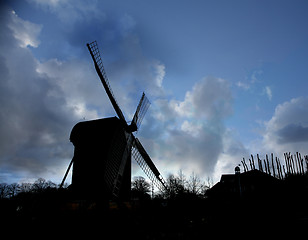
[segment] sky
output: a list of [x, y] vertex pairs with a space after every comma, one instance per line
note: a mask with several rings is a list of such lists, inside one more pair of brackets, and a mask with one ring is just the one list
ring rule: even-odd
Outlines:
[[[307, 155], [308, 133], [308, 2], [296, 0], [236, 1], [174, 1], [108, 0], [104, 1], [80, 0], [21, 0], [1, 1], [0, 33], [0, 182], [23, 182], [32, 181], [40, 177], [60, 183], [75, 150], [69, 139], [70, 131], [76, 123], [116, 115], [95, 71], [86, 43], [97, 41], [111, 87], [127, 121], [131, 121], [142, 92], [146, 93], [151, 105], [136, 136], [139, 138], [164, 178], [181, 170], [188, 175], [193, 172], [204, 179], [211, 178], [214, 183], [219, 181], [221, 174], [232, 173], [243, 157], [248, 159], [250, 154], [263, 156], [270, 153], [282, 158], [284, 152], [300, 152]], [[141, 175], [139, 167], [133, 164], [132, 172], [133, 176]]]

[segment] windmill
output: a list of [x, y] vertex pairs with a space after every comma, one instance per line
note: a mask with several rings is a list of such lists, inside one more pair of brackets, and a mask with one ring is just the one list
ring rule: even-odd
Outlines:
[[99, 198], [110, 198], [129, 199], [131, 180], [131, 157], [133, 157], [141, 168], [157, 188], [161, 190], [165, 188], [164, 180], [155, 165], [138, 139], [132, 133], [137, 131], [150, 104], [144, 93], [143, 93], [138, 105], [136, 111], [130, 124], [128, 124], [115, 98], [109, 83], [100, 55], [97, 42], [95, 41], [86, 45], [93, 60], [96, 71], [116, 113], [117, 117], [106, 118], [76, 123], [71, 132], [70, 139], [74, 146], [74, 155], [64, 176], [61, 186], [62, 186], [73, 163], [72, 184], [73, 190], [82, 197]]

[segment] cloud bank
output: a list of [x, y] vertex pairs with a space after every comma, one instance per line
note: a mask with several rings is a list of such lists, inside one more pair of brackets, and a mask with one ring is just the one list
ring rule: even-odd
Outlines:
[[[21, 19], [13, 10], [3, 9], [2, 14], [3, 29], [1, 39], [0, 65], [1, 71], [1, 91], [0, 98], [2, 109], [0, 117], [1, 125], [0, 129], [1, 135], [0, 160], [1, 170], [0, 180], [30, 178], [44, 177], [58, 180], [62, 177], [66, 167], [73, 154], [73, 147], [68, 140], [70, 131], [77, 121], [95, 119], [115, 114], [98, 80], [90, 59], [78, 59], [60, 60], [56, 58], [47, 59], [43, 61], [36, 58], [32, 53], [31, 48], [38, 48], [40, 44], [40, 33], [44, 26]], [[135, 24], [133, 19], [126, 14], [125, 20], [118, 21], [115, 25], [120, 25], [121, 36], [119, 57], [108, 65], [109, 77], [112, 81], [112, 86], [119, 103], [129, 120], [133, 114], [138, 101], [140, 90], [144, 88], [152, 101], [152, 106], [145, 119], [139, 135], [152, 157], [166, 174], [181, 169], [191, 170], [203, 174], [211, 175], [222, 153], [226, 150], [225, 143], [232, 140], [226, 140], [227, 131], [224, 122], [232, 113], [233, 99], [228, 81], [220, 78], [210, 77], [203, 78], [188, 91], [182, 101], [169, 96], [163, 86], [166, 70], [164, 64], [157, 60], [144, 57], [141, 46], [134, 31]]]
[[[191, 80], [196, 83], [187, 90], [183, 99], [176, 99], [163, 85], [169, 69], [163, 62], [145, 55], [138, 34], [138, 22], [128, 14], [116, 17], [105, 14], [92, 7], [82, 8], [87, 4], [77, 0], [74, 8], [70, 1], [51, 1], [47, 3], [36, 0], [35, 3], [44, 11], [53, 13], [61, 23], [61, 43], [55, 42], [51, 51], [44, 55], [44, 48], [51, 46], [40, 38], [45, 25], [23, 20], [16, 12], [6, 8], [1, 8], [0, 63], [0, 102], [1, 106], [0, 119], [0, 181], [20, 181], [42, 177], [59, 182], [62, 177], [73, 154], [73, 147], [69, 140], [69, 135], [72, 128], [79, 121], [101, 118], [115, 115], [111, 105], [96, 74], [90, 57], [84, 43], [97, 39], [99, 44], [107, 73], [114, 93], [128, 121], [132, 118], [143, 89], [152, 103], [139, 131], [138, 136], [163, 175], [174, 173], [181, 169], [187, 174], [193, 171], [203, 177], [213, 177], [216, 182], [222, 173], [231, 173], [243, 157], [251, 153], [237, 135], [237, 130], [228, 127], [226, 122], [234, 113], [234, 97], [232, 93], [232, 85], [228, 80], [214, 76]], [[267, 152], [282, 153], [286, 151], [305, 151], [308, 138], [308, 127], [307, 98], [295, 98], [277, 106], [272, 118], [263, 123], [263, 131], [260, 135], [260, 140], [255, 146], [258, 152]], [[237, 86], [247, 90], [257, 81], [256, 73], [248, 83], [238, 81]], [[272, 89], [267, 85], [263, 93], [270, 101], [273, 97]], [[94, 23], [101, 28], [90, 28]], [[71, 17], [70, 22], [66, 15], [69, 11]]]
[[0, 60], [0, 72], [1, 76], [0, 97], [1, 108], [0, 117], [0, 140], [1, 144], [0, 149], [0, 166], [1, 170], [0, 177], [0, 181], [5, 181], [7, 176], [16, 179], [26, 177], [34, 178], [47, 174], [50, 176], [55, 175], [63, 168], [62, 160], [71, 157], [71, 150], [68, 146], [68, 135], [73, 121], [76, 117], [76, 111], [71, 107], [67, 103], [60, 86], [53, 81], [53, 79], [38, 71], [40, 64], [33, 56], [28, 47], [37, 47], [39, 43], [38, 37], [41, 30], [42, 26], [30, 23], [19, 18], [15, 12], [7, 9], [1, 9], [1, 19], [3, 24], [0, 42], [1, 47]]
[[168, 169], [169, 166], [169, 173], [174, 173], [181, 169], [186, 172], [194, 172], [204, 177], [214, 177], [216, 181], [222, 170], [232, 171], [240, 156], [246, 153], [246, 149], [233, 135], [233, 130], [227, 128], [225, 122], [233, 113], [233, 97], [231, 91], [229, 82], [223, 79], [214, 77], [205, 77], [195, 84], [191, 90], [187, 92], [183, 101], [172, 99], [171, 100], [161, 99], [157, 100], [153, 105], [156, 107], [151, 115], [151, 120], [146, 122], [142, 129], [148, 129], [143, 140], [147, 143], [154, 158], [158, 160], [158, 164]]
[[290, 100], [278, 105], [275, 110], [274, 114], [270, 120], [264, 123], [265, 128], [265, 132], [263, 136], [263, 143], [265, 148], [269, 151], [273, 151], [281, 155], [284, 152], [297, 152], [297, 151], [301, 152], [306, 153], [307, 149], [308, 135], [308, 97], [300, 97], [298, 98], [294, 98]]
[[[42, 177], [53, 179], [59, 182], [73, 154], [73, 147], [69, 141], [69, 135], [73, 126], [80, 121], [115, 115], [111, 105], [96, 74], [89, 54], [86, 59], [73, 58], [61, 60], [55, 58], [40, 60], [33, 55], [32, 48], [40, 48], [40, 34], [44, 26], [26, 21], [21, 18], [10, 8], [2, 7], [1, 12], [1, 30], [0, 45], [1, 49], [0, 56], [0, 101], [1, 105], [0, 120], [0, 170], [0, 182], [7, 181], [20, 181]], [[142, 55], [136, 37], [130, 34], [134, 24], [132, 19], [128, 26], [126, 21], [120, 21], [112, 25], [123, 23], [119, 30], [123, 33], [121, 44], [123, 48], [120, 59], [134, 59], [134, 61], [127, 61], [121, 65], [122, 60], [115, 60], [110, 64], [112, 84], [124, 112], [128, 113], [127, 118], [132, 117], [139, 98], [140, 86], [150, 89], [149, 94], [153, 96], [161, 95], [162, 82], [165, 74], [165, 66], [158, 61], [145, 59]], [[143, 76], [139, 79], [134, 79], [135, 75]], [[80, 47], [86, 48], [85, 44]], [[117, 70], [121, 66], [121, 71]]]

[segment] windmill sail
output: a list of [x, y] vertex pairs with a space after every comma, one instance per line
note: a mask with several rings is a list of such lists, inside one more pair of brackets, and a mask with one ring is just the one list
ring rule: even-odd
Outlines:
[[[117, 172], [116, 177], [114, 180], [112, 192], [113, 196], [118, 197], [119, 197], [119, 193], [120, 193], [123, 181], [123, 176], [125, 175], [125, 171], [127, 168], [128, 161], [132, 161], [131, 160], [131, 150], [133, 138], [133, 135], [129, 133], [125, 133], [126, 137], [126, 146], [122, 155], [122, 159], [120, 162], [119, 170]], [[130, 166], [130, 162], [129, 163], [129, 168]]]
[[89, 50], [91, 55], [97, 72], [103, 85], [108, 96], [118, 116], [127, 127], [127, 124], [124, 116], [115, 98], [109, 83], [103, 64], [96, 41], [86, 44]]
[[132, 153], [132, 155], [138, 164], [144, 172], [158, 189], [162, 191], [166, 190], [166, 186], [164, 180], [156, 167], [138, 139], [139, 138], [135, 138], [133, 142]]
[[138, 129], [149, 107], [150, 103], [146, 96], [145, 95], [144, 91], [137, 107], [135, 114], [132, 121], [132, 125], [136, 126], [137, 130]]

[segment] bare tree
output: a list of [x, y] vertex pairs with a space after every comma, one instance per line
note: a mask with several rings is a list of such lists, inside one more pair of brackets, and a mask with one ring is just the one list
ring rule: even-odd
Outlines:
[[6, 183], [1, 183], [0, 186], [0, 199], [2, 199], [8, 197], [8, 184]]
[[193, 171], [189, 179], [188, 184], [188, 191], [193, 194], [197, 195], [201, 194], [205, 185], [206, 184], [202, 183], [198, 175], [196, 175]]
[[186, 177], [181, 168], [178, 173], [177, 182], [181, 189], [184, 190], [186, 188], [187, 182]]
[[32, 188], [31, 190], [35, 192], [41, 192], [48, 187], [48, 185], [47, 181], [43, 178], [40, 178], [38, 179], [33, 183]]
[[19, 191], [20, 187], [19, 184], [15, 183], [11, 183], [13, 184], [8, 185], [8, 196], [11, 198], [17, 195]]
[[211, 184], [211, 179], [209, 178], [207, 179], [208, 183], [202, 181], [198, 175], [193, 172], [192, 173], [188, 179], [188, 181], [186, 177], [182, 170], [180, 170], [177, 176], [176, 176], [172, 174], [167, 178], [166, 183], [167, 191], [163, 193], [164, 197], [169, 198], [189, 198], [195, 196], [200, 196], [205, 195], [205, 192], [210, 188]]
[[140, 177], [135, 177], [133, 182], [132, 183], [132, 190], [142, 193], [146, 193], [146, 194], [151, 192], [151, 185], [146, 181], [144, 177], [138, 176]]
[[185, 191], [186, 190], [185, 187], [183, 180], [183, 177], [182, 179], [177, 176], [175, 176], [172, 174], [171, 173], [167, 179], [166, 183], [167, 191], [165, 194], [167, 198], [173, 198], [177, 196], [182, 195]]
[[20, 186], [20, 192], [24, 193], [25, 192], [30, 192], [32, 187], [32, 184], [30, 183], [21, 183]]

